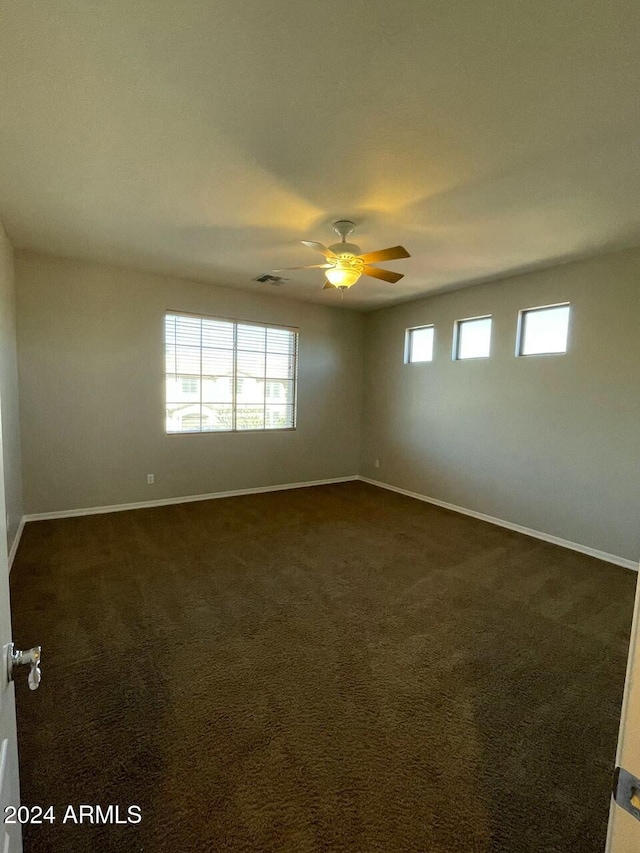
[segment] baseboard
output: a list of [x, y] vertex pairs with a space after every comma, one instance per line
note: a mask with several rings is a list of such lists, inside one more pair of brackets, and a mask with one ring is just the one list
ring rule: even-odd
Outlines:
[[108, 513], [194, 502], [285, 490], [325, 485], [353, 481], [360, 479], [357, 474], [343, 477], [251, 488], [220, 492], [186, 496], [181, 496], [163, 499], [106, 506], [98, 506], [42, 513], [27, 514], [22, 521], [22, 527], [25, 522], [65, 518]]
[[611, 554], [540, 531], [449, 503], [360, 475], [359, 480], [375, 486], [396, 492], [415, 499], [484, 521], [547, 542], [594, 557], [601, 560], [629, 569], [638, 571], [639, 567], [637, 562]]
[[26, 517], [23, 515], [20, 521], [13, 541], [8, 554], [8, 563], [9, 571], [11, 570], [19, 545], [26, 521]]
[[27, 514], [23, 516], [9, 553], [9, 567], [11, 567], [17, 551], [25, 522], [75, 517], [116, 512], [247, 495], [348, 482], [357, 480], [471, 517], [553, 544], [573, 550], [619, 566], [637, 571], [639, 567], [638, 562], [611, 554], [543, 532], [456, 505], [380, 481], [359, 475], [350, 476], [219, 492], [105, 506], [90, 507], [44, 513]]

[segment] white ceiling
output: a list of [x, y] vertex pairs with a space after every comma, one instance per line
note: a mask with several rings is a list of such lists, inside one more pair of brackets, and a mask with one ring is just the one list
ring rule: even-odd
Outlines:
[[[15, 246], [192, 277], [230, 286], [364, 309], [612, 247], [640, 244], [640, 49], [640, 4], [632, 0], [173, 0], [4, 0], [0, 25], [0, 215]], [[330, 222], [342, 216], [359, 222], [355, 240], [366, 251], [403, 243], [413, 258], [385, 265], [407, 275], [397, 286], [364, 277], [341, 301], [337, 291], [322, 291], [322, 271], [291, 273], [291, 281], [276, 289], [250, 280], [271, 268], [321, 261], [297, 241], [304, 239], [333, 243]]]

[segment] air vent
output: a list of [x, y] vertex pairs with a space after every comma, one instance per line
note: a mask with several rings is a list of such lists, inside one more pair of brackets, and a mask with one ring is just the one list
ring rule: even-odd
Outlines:
[[273, 286], [279, 286], [283, 282], [288, 281], [288, 279], [283, 277], [266, 273], [254, 279], [255, 281], [263, 283], [267, 283]]

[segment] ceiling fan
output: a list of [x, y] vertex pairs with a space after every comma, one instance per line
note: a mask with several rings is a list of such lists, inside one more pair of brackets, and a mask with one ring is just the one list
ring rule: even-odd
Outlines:
[[[323, 289], [336, 288], [343, 292], [355, 284], [363, 274], [394, 284], [403, 278], [402, 274], [378, 268], [370, 264], [411, 257], [404, 247], [397, 246], [373, 252], [362, 254], [360, 247], [355, 244], [347, 242], [347, 238], [352, 234], [356, 227], [354, 222], [347, 220], [338, 220], [333, 225], [333, 229], [341, 238], [341, 242], [326, 247], [322, 243], [310, 241], [301, 241], [304, 245], [323, 254], [326, 259], [326, 263], [289, 268], [285, 269], [324, 269], [327, 280]], [[279, 272], [284, 270], [273, 270]]]

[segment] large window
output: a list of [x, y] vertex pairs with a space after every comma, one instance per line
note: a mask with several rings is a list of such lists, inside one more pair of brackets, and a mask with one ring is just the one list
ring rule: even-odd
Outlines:
[[179, 433], [290, 429], [295, 428], [297, 332], [290, 328], [264, 326], [195, 315], [167, 313], [165, 323], [166, 381], [166, 432]]
[[490, 316], [459, 320], [455, 325], [454, 334], [453, 359], [458, 360], [480, 358], [486, 358], [490, 356], [492, 318]]
[[517, 339], [516, 355], [520, 356], [563, 353], [567, 352], [570, 309], [569, 304], [556, 305], [524, 310], [520, 312]]
[[433, 359], [434, 329], [433, 324], [429, 326], [410, 328], [406, 330], [405, 345], [405, 363], [431, 362]]

